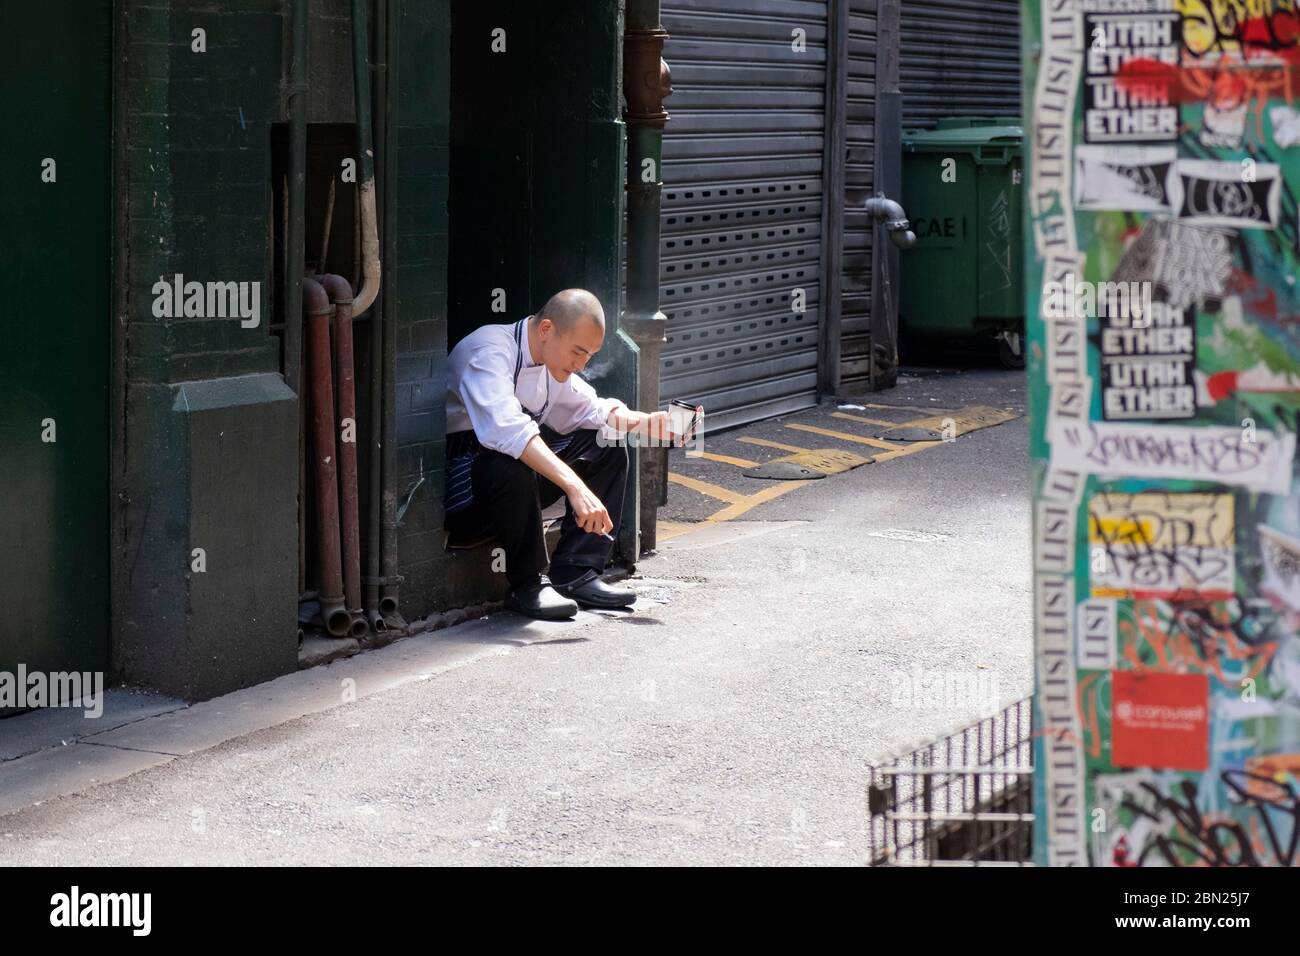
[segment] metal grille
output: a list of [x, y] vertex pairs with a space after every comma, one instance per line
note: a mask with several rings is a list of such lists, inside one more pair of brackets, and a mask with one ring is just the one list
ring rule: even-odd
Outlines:
[[938, 119], [949, 116], [976, 116], [1021, 117], [1019, 0], [903, 0], [901, 11], [900, 89], [903, 95], [904, 128], [933, 128]]
[[872, 259], [873, 225], [862, 209], [864, 203], [874, 192], [876, 56], [876, 0], [851, 0], [849, 22], [845, 188], [841, 306], [841, 334], [840, 391], [844, 395], [863, 391], [869, 383], [870, 365], [870, 318], [872, 294]]
[[[662, 21], [670, 36], [664, 54], [672, 69], [674, 91], [667, 105], [672, 115], [664, 137], [661, 306], [668, 320], [661, 370], [661, 398], [700, 401], [708, 409], [711, 429], [740, 424], [816, 404], [827, 10], [826, 0], [708, 0], [663, 4]], [[805, 311], [793, 311], [792, 292], [803, 289]], [[793, 50], [794, 30], [803, 30], [806, 51]]]
[[1026, 866], [1032, 861], [1032, 698], [1025, 698], [993, 715], [869, 768], [867, 793], [869, 864], [877, 866]]

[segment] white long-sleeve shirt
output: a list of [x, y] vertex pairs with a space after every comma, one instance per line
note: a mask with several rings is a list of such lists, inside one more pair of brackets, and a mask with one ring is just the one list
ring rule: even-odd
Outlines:
[[555, 380], [543, 365], [533, 362], [527, 341], [527, 321], [482, 326], [456, 344], [448, 358], [446, 417], [448, 434], [472, 429], [482, 446], [519, 459], [530, 440], [539, 433], [541, 423], [564, 435], [580, 428], [601, 428], [613, 408], [625, 404], [616, 399], [598, 397], [591, 385], [574, 373], [564, 384]]

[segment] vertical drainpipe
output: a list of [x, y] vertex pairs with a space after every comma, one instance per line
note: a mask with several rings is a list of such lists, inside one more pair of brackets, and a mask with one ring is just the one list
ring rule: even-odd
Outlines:
[[305, 200], [307, 57], [308, 0], [294, 0], [291, 19], [292, 49], [291, 77], [288, 92], [288, 109], [290, 126], [288, 196], [287, 262], [283, 278], [284, 284], [283, 297], [285, 308], [284, 368], [286, 385], [297, 394], [301, 392], [302, 328], [302, 287], [305, 258]]
[[[381, 578], [382, 467], [383, 405], [383, 323], [397, 303], [391, 289], [391, 274], [386, 288], [382, 289], [371, 317], [369, 399], [370, 406], [369, 441], [369, 491], [367, 503], [367, 558], [364, 606], [367, 618], [376, 633], [387, 630], [386, 623], [379, 609]], [[391, 186], [388, 174], [387, 102], [389, 86], [388, 24], [390, 15], [388, 0], [376, 0], [374, 52], [375, 86], [374, 115], [381, 162], [384, 172], [377, 185], [379, 228], [385, 260], [393, 264], [386, 244], [391, 224], [386, 205]]]
[[353, 73], [360, 175], [358, 185], [361, 206], [362, 282], [354, 301], [354, 319], [364, 315], [378, 295], [381, 279], [375, 193], [374, 161], [371, 128], [371, 96], [367, 0], [352, 0]]
[[283, 276], [284, 364], [286, 385], [299, 397], [299, 439], [298, 526], [299, 548], [298, 588], [300, 596], [305, 588], [306, 562], [306, 418], [308, 413], [302, 394], [301, 372], [303, 351], [303, 275], [305, 268], [305, 220], [307, 95], [308, 0], [294, 0], [291, 21], [292, 59], [287, 101], [290, 131], [288, 165], [286, 251]]
[[[667, 321], [659, 306], [663, 128], [669, 117], [662, 100], [671, 93], [671, 73], [661, 54], [668, 35], [660, 23], [660, 0], [628, 0], [625, 12], [623, 88], [627, 106], [624, 117], [627, 129], [627, 278], [626, 311], [621, 325], [639, 346], [637, 406], [642, 410], [653, 411], [659, 406], [660, 359]], [[666, 448], [641, 448], [640, 453], [640, 546], [642, 553], [656, 548], [656, 515], [666, 489]]]
[[378, 29], [386, 31], [385, 53], [387, 66], [383, 102], [384, 138], [380, 140], [382, 172], [385, 187], [384, 206], [386, 229], [384, 236], [384, 255], [391, 264], [388, 279], [388, 303], [383, 312], [382, 382], [383, 386], [382, 485], [381, 595], [379, 608], [384, 616], [395, 616], [395, 624], [401, 626], [403, 622], [398, 614], [400, 575], [398, 570], [397, 465], [395, 365], [397, 350], [397, 298], [395, 278], [397, 222], [396, 209], [397, 134], [396, 125], [399, 78], [401, 7], [399, 0], [389, 0], [385, 8], [385, 20], [380, 21]]
[[[901, 93], [899, 88], [900, 24], [900, 0], [880, 0], [877, 11], [877, 98], [875, 112], [874, 184], [873, 193], [897, 200], [901, 198]], [[898, 248], [893, 241], [884, 241], [884, 231], [876, 228], [872, 222], [872, 298], [869, 324], [870, 334], [869, 389], [875, 391], [895, 386], [898, 374], [898, 287], [900, 262]]]
[[[379, 293], [382, 273], [377, 218], [375, 173], [371, 121], [370, 51], [367, 0], [352, 0], [353, 81], [358, 139], [363, 283], [357, 293], [353, 317], [359, 317], [372, 305]], [[380, 544], [382, 590], [378, 610], [385, 617], [397, 611], [395, 522], [388, 520], [393, 508], [393, 483], [395, 479], [394, 417], [392, 373], [395, 339], [391, 312], [396, 297], [389, 295], [390, 308], [372, 317], [372, 344], [383, 344], [379, 353], [372, 352], [371, 369], [373, 387], [376, 354], [381, 354], [380, 380], [383, 394], [381, 435], [377, 448], [372, 440], [371, 454], [380, 456], [381, 479], [377, 487], [372, 482], [372, 499], [377, 492], [382, 495], [383, 515]], [[377, 632], [381, 628], [372, 608], [367, 608], [369, 620]], [[381, 31], [389, 25], [380, 23]], [[390, 87], [385, 87], [385, 100]]]
[[331, 365], [330, 330], [332, 308], [327, 291], [313, 279], [304, 279], [303, 284], [307, 309], [307, 333], [310, 370], [308, 378], [310, 394], [312, 472], [315, 477], [320, 614], [329, 634], [338, 637], [346, 636], [354, 623], [345, 605], [340, 538], [334, 396]]

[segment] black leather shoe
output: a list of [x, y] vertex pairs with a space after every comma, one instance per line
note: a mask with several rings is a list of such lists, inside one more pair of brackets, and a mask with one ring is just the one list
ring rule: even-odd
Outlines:
[[583, 607], [611, 609], [628, 607], [636, 601], [636, 593], [632, 589], [613, 586], [604, 582], [596, 571], [588, 569], [583, 575], [563, 585], [556, 585], [555, 589], [560, 595], [572, 599]]
[[573, 617], [577, 612], [578, 606], [574, 601], [560, 594], [543, 579], [540, 583], [511, 590], [507, 592], [504, 603], [506, 608], [530, 617], [545, 620], [560, 620]]

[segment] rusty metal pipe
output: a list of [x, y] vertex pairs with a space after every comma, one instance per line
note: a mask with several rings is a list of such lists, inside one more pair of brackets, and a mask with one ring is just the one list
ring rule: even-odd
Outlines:
[[350, 636], [358, 640], [368, 635], [370, 628], [365, 613], [360, 611], [355, 611], [351, 613], [351, 623], [349, 632]]
[[316, 497], [319, 593], [322, 619], [330, 635], [339, 637], [348, 635], [353, 619], [344, 605], [339, 532], [339, 515], [330, 340], [330, 315], [332, 310], [326, 290], [316, 281], [305, 278], [302, 284], [308, 352], [308, 373], [312, 420], [312, 470], [315, 477]]
[[361, 592], [358, 469], [354, 352], [352, 314], [354, 289], [342, 276], [326, 274], [318, 277], [318, 281], [334, 305], [334, 379], [338, 429], [337, 443], [343, 588], [347, 609], [353, 614], [352, 636], [359, 637], [366, 633], [368, 626], [362, 613]]

